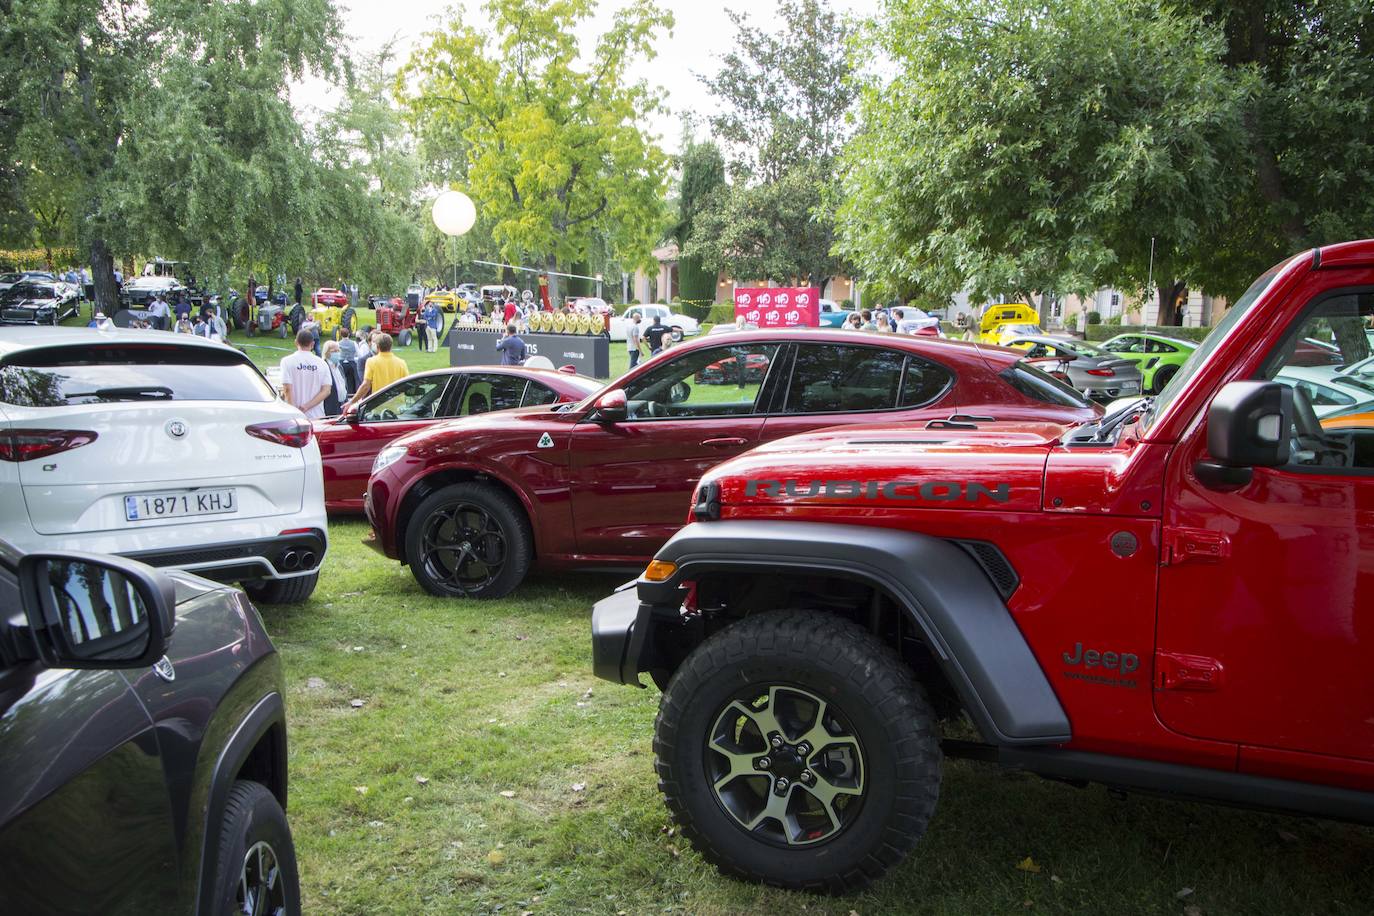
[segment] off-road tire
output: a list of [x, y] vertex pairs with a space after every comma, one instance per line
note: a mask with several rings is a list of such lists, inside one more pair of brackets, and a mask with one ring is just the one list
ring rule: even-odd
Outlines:
[[[522, 506], [508, 494], [489, 484], [471, 481], [450, 485], [430, 495], [417, 506], [406, 527], [404, 546], [405, 559], [418, 583], [429, 593], [440, 597], [490, 599], [501, 598], [513, 591], [525, 578], [533, 559], [533, 542], [529, 524]], [[473, 587], [465, 587], [442, 579], [426, 559], [425, 548], [426, 527], [437, 513], [464, 504], [486, 513], [497, 526], [504, 545], [504, 558], [499, 571], [488, 583]]]
[[[219, 827], [219, 855], [214, 874], [214, 913], [218, 916], [243, 913], [243, 909], [238, 899], [246, 855], [260, 843], [266, 843], [277, 866], [273, 888], [279, 887], [284, 896], [284, 912], [290, 916], [299, 916], [301, 908], [298, 868], [294, 846], [286, 816], [275, 796], [259, 782], [241, 780], [232, 785]], [[206, 829], [217, 829], [212, 823]]]
[[356, 316], [356, 310], [351, 305], [342, 311], [340, 321], [341, 328], [351, 334], [353, 333]]
[[410, 329], [402, 329], [399, 333], [398, 338], [398, 342], [401, 347], [408, 347], [412, 342], [413, 336]]
[[244, 589], [255, 603], [278, 605], [300, 604], [307, 600], [316, 588], [318, 581], [318, 572], [311, 574], [276, 580], [266, 580], [244, 583]]
[[[672, 815], [694, 847], [725, 875], [781, 887], [836, 894], [860, 890], [902, 859], [923, 835], [938, 801], [942, 758], [935, 730], [935, 715], [919, 684], [894, 651], [859, 626], [828, 613], [791, 610], [753, 615], [715, 634], [690, 654], [668, 683], [655, 724], [654, 752], [660, 790]], [[862, 807], [833, 837], [811, 845], [781, 847], [751, 834], [727, 812], [708, 775], [706, 740], [728, 701], [756, 683], [762, 691], [772, 684], [792, 685], [824, 699], [850, 723], [862, 749], [864, 773]]]
[[1162, 367], [1156, 371], [1153, 378], [1152, 393], [1157, 394], [1163, 389], [1177, 372], [1179, 367], [1170, 365]]

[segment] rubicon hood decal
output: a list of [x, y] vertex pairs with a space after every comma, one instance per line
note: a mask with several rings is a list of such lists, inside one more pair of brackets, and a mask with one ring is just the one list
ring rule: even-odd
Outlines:
[[793, 499], [808, 498], [850, 501], [858, 499], [900, 501], [957, 502], [974, 503], [985, 500], [1006, 504], [1011, 498], [1011, 484], [1004, 482], [998, 483], [966, 482], [947, 480], [918, 481], [914, 480], [805, 480], [749, 479], [745, 481], [745, 497], [750, 498]]

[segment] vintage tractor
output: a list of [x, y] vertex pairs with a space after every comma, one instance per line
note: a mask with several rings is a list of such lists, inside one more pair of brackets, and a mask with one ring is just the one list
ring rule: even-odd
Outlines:
[[415, 335], [414, 329], [420, 312], [419, 303], [412, 303], [396, 297], [386, 301], [378, 302], [376, 306], [377, 330], [390, 335], [401, 347], [410, 346]]

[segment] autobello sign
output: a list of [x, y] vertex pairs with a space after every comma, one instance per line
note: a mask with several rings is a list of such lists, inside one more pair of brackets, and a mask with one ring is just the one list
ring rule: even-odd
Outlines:
[[819, 289], [814, 287], [779, 287], [775, 288], [738, 288], [735, 292], [735, 315], [760, 328], [816, 327], [820, 324], [819, 301]]
[[[579, 374], [594, 378], [609, 379], [609, 339], [604, 335], [587, 335], [528, 333], [520, 335], [527, 347], [529, 356], [547, 356], [556, 368], [571, 364]], [[469, 329], [457, 324], [447, 335], [447, 344], [450, 350], [450, 366], [499, 365], [501, 360], [496, 345], [503, 336], [499, 331]]]

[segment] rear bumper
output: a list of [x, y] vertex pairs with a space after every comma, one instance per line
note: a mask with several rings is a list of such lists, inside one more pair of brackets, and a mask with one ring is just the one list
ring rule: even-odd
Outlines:
[[260, 539], [223, 543], [200, 547], [184, 547], [123, 553], [128, 557], [156, 567], [173, 567], [190, 571], [209, 579], [225, 582], [259, 579], [283, 579], [317, 572], [322, 563], [327, 549], [327, 537], [322, 529]]

